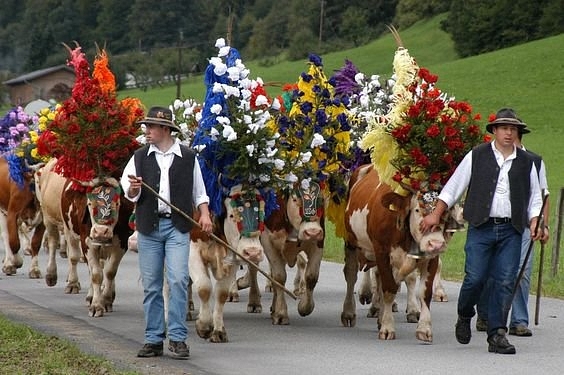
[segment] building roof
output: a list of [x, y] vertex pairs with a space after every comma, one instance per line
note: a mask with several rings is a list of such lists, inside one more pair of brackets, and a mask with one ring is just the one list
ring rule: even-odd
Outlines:
[[38, 70], [28, 73], [22, 75], [3, 82], [6, 85], [16, 85], [24, 83], [35, 80], [42, 77], [53, 73], [61, 70], [65, 70], [70, 72], [74, 74], [74, 69], [66, 65], [60, 65], [51, 67]]

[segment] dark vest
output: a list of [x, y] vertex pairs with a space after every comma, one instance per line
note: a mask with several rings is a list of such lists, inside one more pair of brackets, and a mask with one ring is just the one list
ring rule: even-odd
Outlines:
[[[186, 146], [181, 145], [180, 147], [183, 157], [175, 156], [169, 171], [170, 195], [170, 203], [191, 217], [193, 210], [193, 199], [192, 195], [193, 185], [193, 172], [195, 160], [195, 153]], [[149, 234], [158, 228], [158, 198], [151, 192], [147, 189], [143, 187], [139, 199], [136, 204], [135, 213], [136, 229], [143, 234]], [[134, 152], [134, 157], [137, 176], [142, 177], [144, 182], [157, 192], [159, 191], [160, 175], [161, 171], [156, 160], [155, 153], [147, 154], [149, 146], [148, 145]], [[191, 229], [192, 223], [187, 219], [173, 209], [171, 209], [172, 216], [171, 218], [174, 225], [180, 232], [185, 233]]]
[[[474, 226], [479, 226], [488, 221], [494, 194], [500, 170], [490, 143], [485, 143], [474, 148], [472, 154], [472, 169], [470, 182], [468, 188], [463, 211], [465, 220]], [[530, 171], [532, 167], [532, 160], [527, 152], [517, 148], [517, 154], [508, 173], [510, 190], [511, 214], [511, 222], [515, 229], [521, 233], [528, 224], [528, 216], [527, 212], [530, 194]]]

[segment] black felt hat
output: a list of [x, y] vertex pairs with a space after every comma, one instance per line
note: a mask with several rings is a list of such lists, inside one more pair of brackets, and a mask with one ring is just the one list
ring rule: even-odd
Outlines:
[[180, 131], [179, 127], [173, 122], [173, 118], [172, 111], [168, 108], [155, 106], [157, 107], [151, 107], [147, 114], [145, 118], [139, 121], [138, 120], [138, 124], [150, 124], [167, 126], [171, 128], [176, 131]]
[[489, 133], [493, 133], [493, 127], [500, 125], [512, 125], [516, 127], [521, 134], [525, 134], [531, 131], [525, 128], [527, 125], [520, 120], [517, 116], [514, 110], [509, 108], [502, 108], [497, 112], [494, 120], [490, 122], [486, 125], [486, 129]]

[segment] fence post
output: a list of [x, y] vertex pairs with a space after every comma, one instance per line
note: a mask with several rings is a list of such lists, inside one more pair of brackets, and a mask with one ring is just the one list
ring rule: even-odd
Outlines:
[[564, 188], [561, 188], [560, 193], [558, 199], [558, 210], [555, 222], [553, 233], [555, 233], [555, 239], [553, 236], [553, 242], [551, 272], [552, 277], [556, 276], [559, 266], [560, 240], [561, 242], [561, 227], [562, 219], [564, 208], [564, 201], [563, 197], [564, 193]]

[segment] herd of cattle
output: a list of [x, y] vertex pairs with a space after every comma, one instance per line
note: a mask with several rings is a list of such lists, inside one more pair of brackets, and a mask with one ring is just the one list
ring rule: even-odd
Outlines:
[[[82, 257], [89, 268], [90, 284], [87, 295], [90, 316], [99, 317], [112, 310], [115, 297], [115, 277], [133, 231], [129, 221], [135, 207], [123, 195], [118, 183], [119, 177], [92, 181], [84, 193], [71, 188], [72, 182], [54, 172], [55, 159], [26, 175], [24, 187], [17, 186], [10, 177], [7, 161], [0, 156], [0, 229], [4, 242], [5, 253], [2, 263], [2, 273], [13, 276], [23, 265], [24, 237], [31, 232], [29, 243], [31, 255], [30, 278], [42, 278], [37, 255], [45, 243], [49, 253], [45, 277], [48, 287], [57, 284], [56, 252], [65, 250], [68, 261], [65, 293], [79, 293], [81, 288], [76, 268]], [[430, 307], [431, 300], [447, 300], [440, 284], [440, 255], [452, 235], [444, 223], [428, 233], [421, 233], [419, 223], [434, 202], [421, 192], [411, 191], [406, 195], [397, 194], [387, 185], [381, 182], [375, 169], [369, 164], [356, 170], [351, 177], [345, 219], [346, 236], [344, 248], [346, 291], [341, 317], [343, 326], [352, 327], [357, 323], [354, 291], [359, 271], [364, 271], [358, 293], [359, 303], [371, 305], [369, 314], [377, 318], [380, 339], [388, 340], [395, 339], [394, 316], [394, 299], [403, 281], [408, 292], [407, 319], [417, 323], [416, 338], [429, 343], [433, 340]], [[240, 187], [235, 187], [224, 203], [225, 212], [214, 216], [215, 235], [226, 242], [221, 243], [197, 228], [192, 229], [190, 248], [190, 273], [192, 289], [200, 301], [196, 323], [197, 335], [213, 342], [228, 342], [223, 313], [224, 303], [238, 299], [238, 289], [249, 287], [247, 313], [262, 313], [261, 295], [258, 285], [256, 268], [250, 266], [244, 278], [236, 279], [237, 271], [244, 262], [260, 263], [266, 257], [269, 265], [271, 278], [281, 285], [286, 285], [288, 267], [297, 266], [296, 278], [293, 282], [294, 297], [298, 299], [298, 312], [302, 317], [311, 314], [315, 307], [314, 290], [318, 281], [325, 239], [324, 208], [327, 202], [310, 196], [320, 194], [318, 185], [312, 183], [309, 191], [296, 190], [278, 192], [278, 209], [266, 218], [263, 225], [255, 224], [256, 231], [242, 230], [237, 215], [245, 214], [245, 209], [256, 207], [260, 192], [245, 194], [246, 200], [233, 200], [233, 194], [241, 195]], [[287, 291], [272, 283], [273, 296], [270, 312], [273, 325], [289, 325]], [[460, 212], [450, 211], [450, 215], [461, 223]], [[425, 255], [416, 257], [408, 255], [413, 252]]]

